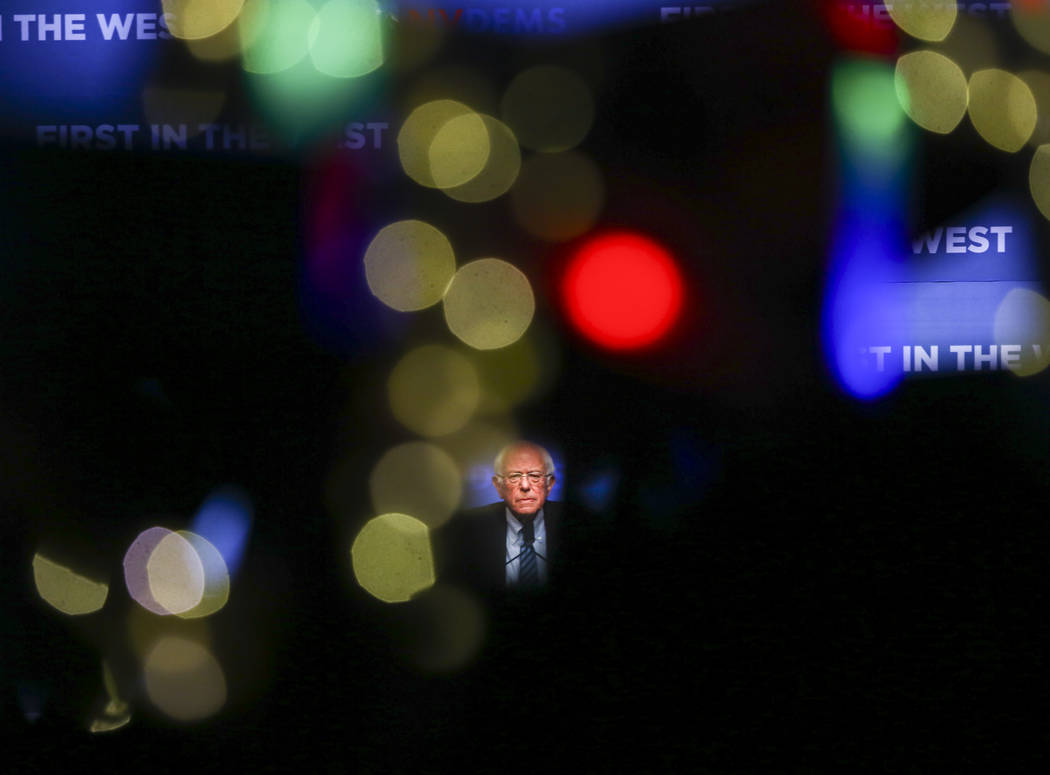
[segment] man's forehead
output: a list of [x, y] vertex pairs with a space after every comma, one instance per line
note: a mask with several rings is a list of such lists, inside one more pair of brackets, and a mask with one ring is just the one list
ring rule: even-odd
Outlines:
[[515, 470], [530, 470], [534, 469], [539, 470], [543, 469], [543, 457], [541, 453], [537, 448], [530, 446], [522, 446], [511, 450], [505, 455], [503, 463], [504, 469], [508, 471]]

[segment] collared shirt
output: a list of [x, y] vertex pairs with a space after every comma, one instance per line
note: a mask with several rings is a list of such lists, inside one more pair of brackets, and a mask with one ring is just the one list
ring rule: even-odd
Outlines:
[[[505, 557], [506, 565], [506, 584], [510, 586], [518, 583], [520, 561], [519, 556], [524, 548], [524, 541], [520, 534], [523, 525], [508, 507], [505, 511], [507, 528], [506, 535], [506, 553]], [[543, 510], [541, 509], [533, 519], [534, 537], [533, 548], [536, 554], [538, 578], [541, 585], [546, 583], [548, 574], [546, 531]]]

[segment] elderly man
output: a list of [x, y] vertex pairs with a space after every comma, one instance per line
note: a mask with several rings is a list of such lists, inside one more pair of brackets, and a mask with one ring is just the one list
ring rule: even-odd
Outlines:
[[509, 587], [534, 588], [545, 585], [550, 577], [561, 525], [561, 504], [546, 499], [555, 481], [554, 461], [544, 448], [531, 442], [517, 441], [503, 448], [495, 458], [492, 482], [502, 501], [461, 514], [450, 522], [439, 543], [446, 578], [489, 590]]

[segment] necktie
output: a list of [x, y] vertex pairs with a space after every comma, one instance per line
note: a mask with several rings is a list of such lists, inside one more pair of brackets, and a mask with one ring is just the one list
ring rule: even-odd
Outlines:
[[532, 524], [528, 523], [519, 531], [519, 535], [524, 545], [519, 557], [519, 568], [518, 581], [521, 586], [535, 586], [538, 582], [538, 571], [536, 555], [533, 546], [534, 537]]

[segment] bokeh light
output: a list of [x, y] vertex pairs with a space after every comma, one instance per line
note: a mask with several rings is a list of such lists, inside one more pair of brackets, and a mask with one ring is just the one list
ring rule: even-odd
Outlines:
[[125, 580], [130, 596], [148, 610], [159, 615], [185, 613], [201, 603], [205, 588], [205, 571], [199, 556], [191, 543], [183, 536], [161, 527], [153, 527], [140, 534], [132, 543], [124, 557]]
[[364, 260], [367, 282], [372, 293], [386, 305], [398, 311], [414, 311], [426, 308], [440, 301], [455, 272], [456, 261], [451, 244], [442, 232], [428, 223], [417, 220], [402, 220], [389, 225], [380, 230], [366, 249]]
[[[245, 42], [242, 37], [242, 32], [239, 24], [231, 24], [216, 34], [206, 38], [185, 40], [186, 49], [197, 59], [206, 62], [225, 62], [241, 55]], [[254, 0], [247, 0], [250, 4]]]
[[211, 615], [222, 609], [228, 600], [230, 591], [230, 578], [224, 559], [219, 550], [203, 537], [190, 531], [181, 530], [176, 533], [189, 543], [200, 562], [203, 570], [204, 584], [199, 602], [189, 609], [174, 613], [183, 618], [199, 618]]
[[575, 151], [552, 154], [537, 154], [523, 164], [519, 177], [510, 194], [513, 213], [516, 221], [524, 230], [540, 238], [552, 241], [564, 241], [581, 235], [593, 227], [604, 204], [605, 190], [601, 172], [597, 165], [583, 154]]
[[927, 0], [896, 0], [885, 5], [891, 17], [900, 29], [913, 37], [928, 41], [940, 41], [947, 37], [955, 23], [957, 15], [956, 3], [934, 2]]
[[158, 604], [151, 591], [147, 565], [154, 549], [171, 531], [162, 527], [152, 527], [140, 533], [132, 543], [126, 553], [123, 562], [125, 581], [129, 594], [139, 605], [155, 614], [166, 615], [170, 612]]
[[1038, 146], [1050, 142], [1050, 73], [1042, 70], [1026, 70], [1017, 75], [1028, 87], [1031, 91], [1036, 104], [1037, 121], [1033, 132], [1028, 141], [1031, 146]]
[[965, 115], [968, 102], [968, 86], [966, 77], [955, 62], [934, 51], [924, 50], [905, 54], [898, 59], [895, 75], [896, 92], [901, 105], [912, 120], [921, 127], [929, 131], [946, 134], [952, 131]]
[[190, 530], [208, 540], [220, 553], [230, 576], [234, 575], [240, 566], [247, 544], [253, 520], [253, 507], [251, 499], [247, 493], [240, 488], [233, 485], [226, 485], [218, 488], [208, 495], [195, 516]]
[[535, 311], [535, 300], [528, 278], [512, 264], [497, 258], [485, 258], [468, 263], [458, 270], [449, 285], [444, 298], [444, 316], [451, 332], [468, 345], [477, 349], [494, 349], [506, 346], [518, 340], [527, 330]]
[[484, 168], [489, 158], [491, 147], [486, 123], [478, 113], [468, 112], [457, 116], [448, 121], [436, 132], [428, 150], [428, 158], [431, 176], [436, 186], [443, 189], [461, 185], [476, 177]]
[[218, 661], [208, 648], [198, 641], [180, 636], [168, 635], [160, 638], [146, 656], [143, 667], [143, 676], [147, 695], [154, 706], [171, 718], [183, 722], [198, 721], [212, 716], [222, 708], [227, 698], [225, 675]]
[[80, 615], [89, 614], [99, 610], [103, 607], [107, 598], [109, 588], [107, 583], [93, 580], [37, 552], [32, 559], [33, 576], [37, 592], [42, 599], [57, 610], [70, 615]]
[[162, 5], [169, 31], [173, 36], [184, 39], [198, 39], [207, 38], [217, 34], [232, 24], [241, 12], [245, 0], [209, 0], [205, 2], [198, 0], [162, 0]]
[[544, 152], [554, 152], [567, 150], [579, 144], [591, 128], [595, 115], [594, 99], [587, 84], [576, 72], [562, 66], [540, 65], [521, 72], [509, 85], [502, 100], [501, 115], [522, 146]]
[[508, 412], [534, 394], [539, 387], [544, 366], [541, 362], [541, 355], [530, 332], [513, 343], [503, 348], [476, 351], [470, 356], [479, 376], [481, 388], [481, 402], [479, 406], [479, 413], [487, 414]]
[[206, 618], [187, 619], [175, 616], [158, 616], [142, 607], [132, 606], [128, 613], [127, 625], [128, 643], [132, 652], [140, 661], [144, 660], [161, 638], [169, 636], [174, 636], [195, 641], [210, 647], [212, 641], [211, 620]]
[[462, 484], [460, 471], [454, 459], [441, 448], [426, 442], [409, 442], [392, 448], [385, 453], [372, 470], [369, 480], [369, 487], [373, 508], [378, 513], [395, 513], [410, 514], [432, 528], [438, 527], [449, 519], [461, 502]]
[[309, 32], [309, 52], [314, 65], [319, 72], [335, 77], [349, 78], [362, 76], [381, 66], [384, 62], [379, 10], [375, 0], [329, 0], [319, 10], [313, 20]]
[[1015, 0], [1010, 3], [1011, 7], [1010, 17], [1014, 26], [1025, 41], [1038, 50], [1044, 53], [1050, 53], [1050, 10], [1045, 3], [1038, 0]]
[[238, 20], [238, 24], [243, 51], [242, 63], [245, 70], [259, 74], [273, 74], [289, 69], [307, 56], [309, 48], [309, 36], [316, 14], [314, 9], [307, 0], [250, 0], [245, 6]]
[[994, 321], [994, 337], [997, 345], [1021, 345], [1016, 360], [1007, 367], [1019, 376], [1030, 376], [1044, 370], [1050, 361], [1050, 302], [1043, 295], [1025, 288], [1015, 288], [1008, 293], [997, 309]]
[[570, 320], [580, 333], [597, 344], [610, 349], [633, 349], [653, 344], [668, 332], [678, 317], [683, 303], [683, 282], [675, 261], [665, 249], [649, 238], [634, 233], [616, 232], [590, 239], [573, 255], [562, 283], [562, 297]]
[[1019, 77], [1001, 69], [991, 68], [977, 71], [971, 76], [969, 85], [970, 99], [968, 110], [972, 123], [977, 131], [989, 144], [1003, 151], [1014, 152], [1023, 147], [1035, 129], [1037, 114], [1035, 99], [1030, 89]]
[[124, 726], [130, 722], [131, 718], [131, 712], [112, 709], [107, 706], [102, 716], [94, 718], [89, 725], [88, 731], [92, 733], [102, 733], [116, 730]]
[[466, 104], [453, 100], [443, 99], [428, 102], [414, 109], [406, 119], [397, 136], [398, 152], [402, 167], [407, 175], [420, 185], [432, 188], [438, 187], [431, 170], [430, 150], [434, 140], [440, 130], [450, 121], [460, 116], [474, 113]]
[[895, 52], [898, 46], [898, 31], [892, 24], [875, 24], [863, 11], [858, 13], [858, 6], [851, 0], [828, 0], [820, 4], [826, 24], [833, 37], [840, 47], [852, 52], [865, 52], [885, 55]]
[[490, 201], [500, 196], [511, 188], [518, 176], [521, 165], [521, 157], [517, 139], [506, 125], [489, 115], [479, 114], [487, 129], [489, 140], [489, 155], [482, 171], [461, 185], [441, 189], [446, 195], [460, 202], [475, 203]]
[[410, 627], [408, 640], [405, 644], [406, 656], [416, 667], [428, 672], [442, 673], [457, 670], [467, 665], [478, 653], [484, 641], [486, 622], [483, 607], [469, 591], [447, 585], [438, 585], [419, 596], [410, 613]]
[[355, 537], [351, 549], [352, 569], [358, 584], [367, 592], [381, 601], [391, 603], [408, 601], [415, 595], [433, 585], [435, 581], [435, 572], [428, 527], [423, 522], [411, 516], [395, 513], [377, 516], [366, 523]]
[[91, 720], [88, 728], [90, 733], [102, 733], [116, 730], [126, 725], [131, 719], [129, 704], [120, 698], [117, 689], [116, 682], [108, 663], [104, 659], [102, 663], [103, 684], [106, 690], [107, 702], [100, 714]]
[[128, 724], [131, 719], [131, 715], [126, 704], [111, 703], [107, 704], [100, 716], [93, 718], [88, 727], [88, 731], [95, 734], [114, 731]]
[[388, 381], [388, 393], [391, 409], [396, 419], [406, 427], [426, 437], [441, 436], [455, 431], [467, 423], [476, 410], [480, 399], [479, 380], [475, 369], [466, 357], [452, 349], [438, 345], [424, 345], [409, 352], [396, 364]]
[[853, 59], [838, 63], [831, 76], [832, 107], [840, 136], [853, 153], [875, 154], [884, 149], [897, 135], [903, 126], [906, 116], [898, 101], [894, 71], [877, 60]]
[[169, 532], [157, 544], [151, 552], [146, 564], [146, 569], [151, 595], [158, 605], [166, 611], [173, 614], [185, 613], [201, 603], [205, 589], [205, 572], [203, 563], [192, 543], [179, 533]]
[[1035, 151], [1029, 169], [1029, 184], [1030, 192], [1034, 202], [1044, 217], [1050, 220], [1050, 144], [1039, 145]]

